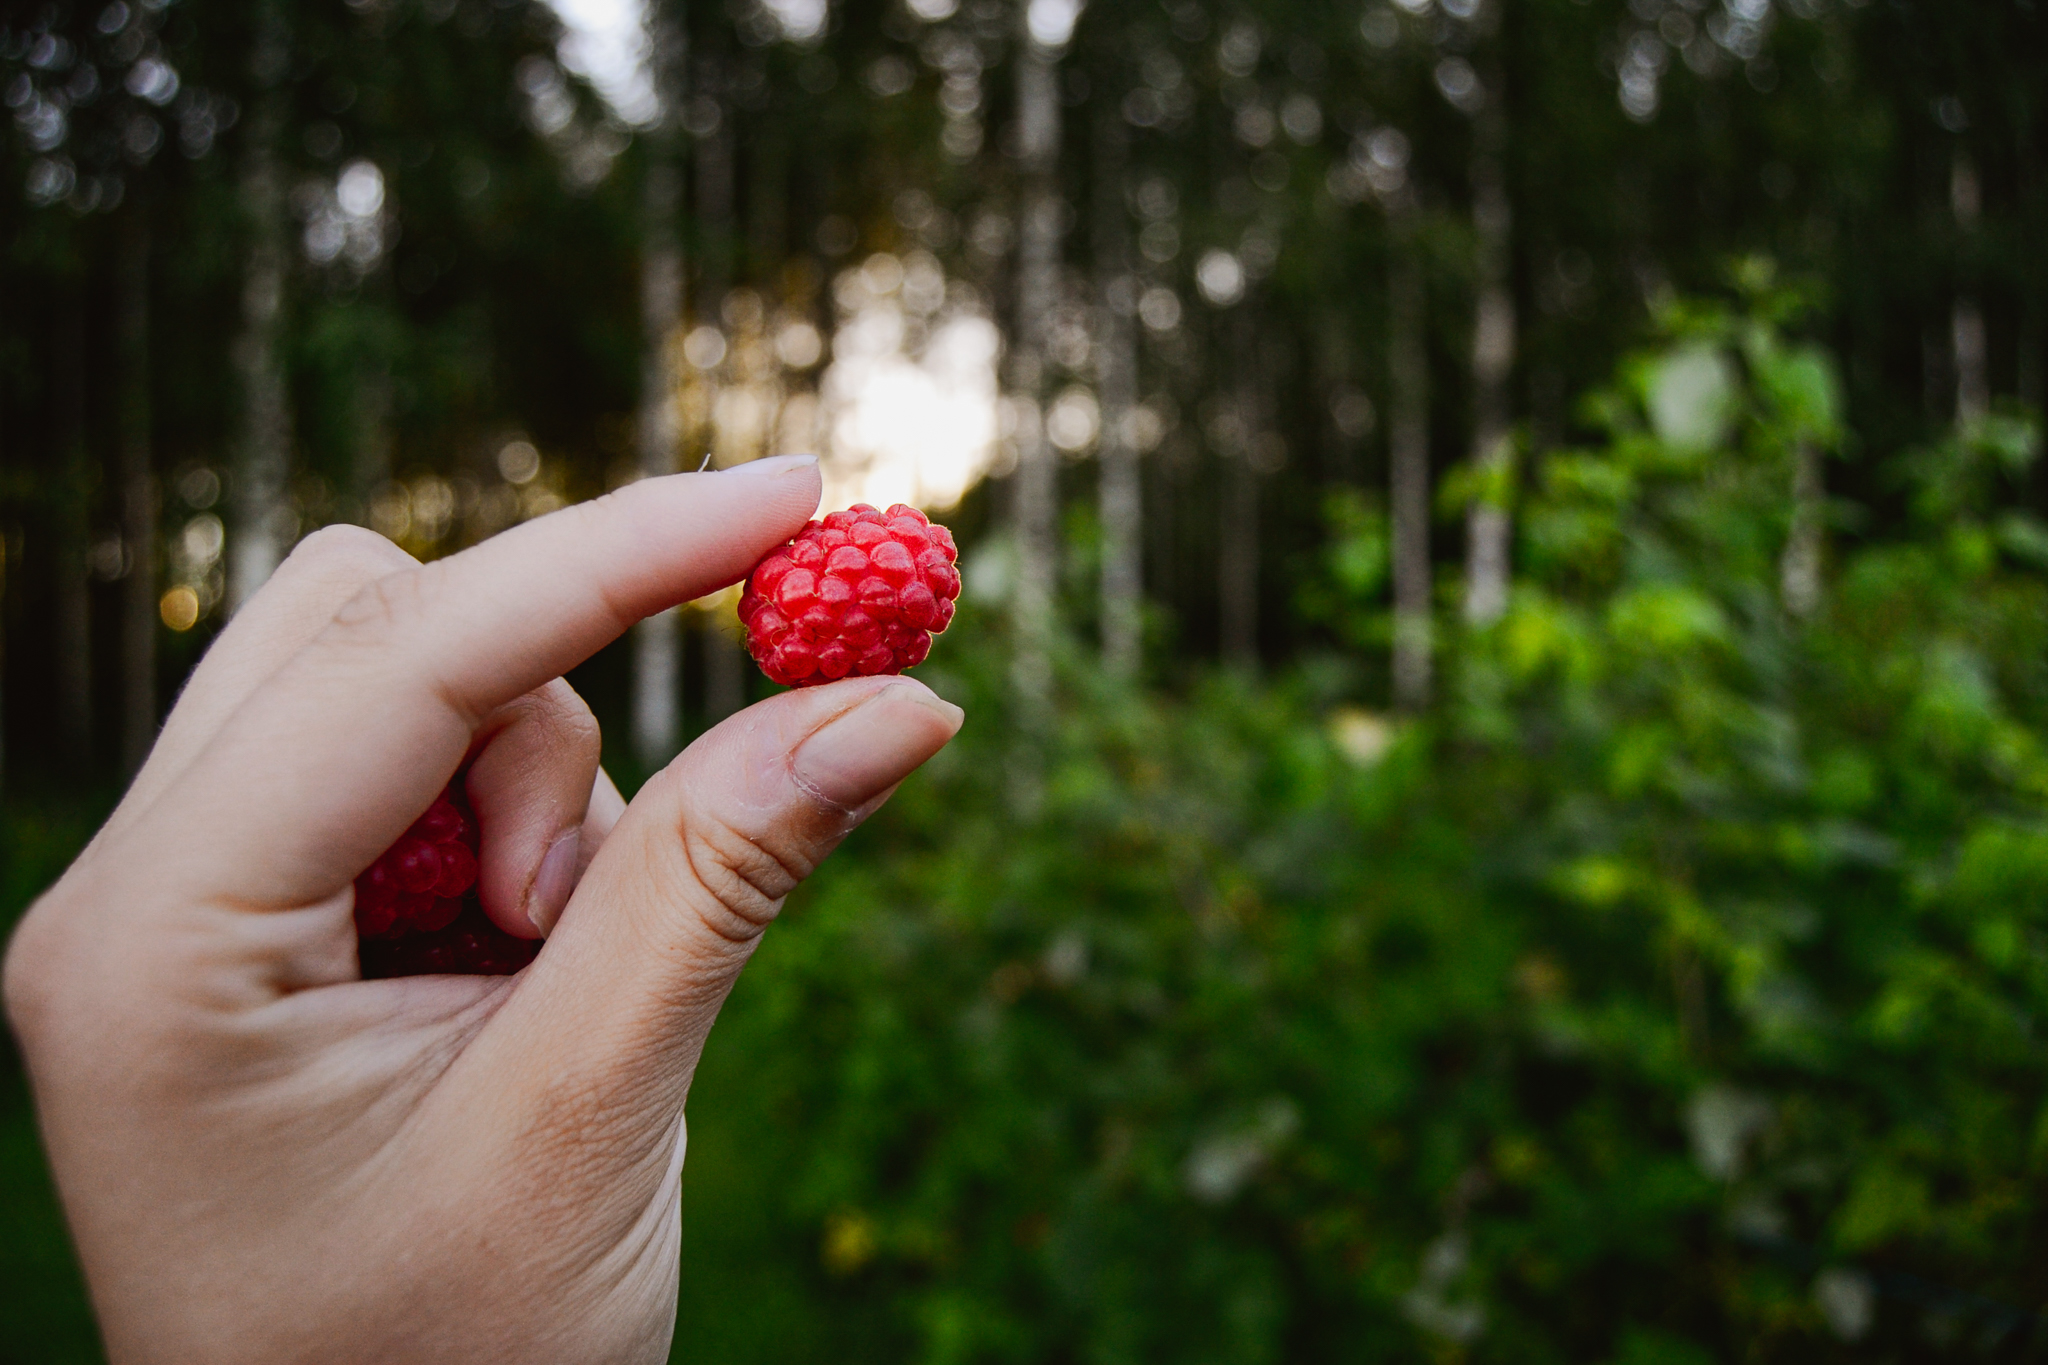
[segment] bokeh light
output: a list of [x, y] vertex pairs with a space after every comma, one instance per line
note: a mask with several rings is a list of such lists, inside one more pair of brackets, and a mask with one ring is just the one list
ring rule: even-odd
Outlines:
[[983, 308], [963, 290], [951, 302], [944, 274], [930, 257], [918, 252], [907, 261], [881, 254], [840, 276], [833, 291], [839, 311], [831, 362], [822, 380], [825, 505], [839, 507], [862, 501], [884, 506], [899, 501], [934, 509], [952, 506], [991, 468], [998, 434], [1000, 335]]
[[171, 630], [182, 633], [191, 629], [198, 621], [200, 614], [199, 596], [191, 586], [181, 584], [171, 588], [163, 594], [159, 604], [159, 613], [164, 624]]

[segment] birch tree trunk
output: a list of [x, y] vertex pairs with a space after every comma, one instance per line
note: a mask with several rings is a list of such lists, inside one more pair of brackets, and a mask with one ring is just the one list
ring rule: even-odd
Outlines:
[[1494, 622], [1505, 612], [1509, 588], [1512, 533], [1509, 494], [1514, 469], [1509, 404], [1509, 381], [1516, 354], [1517, 315], [1510, 283], [1512, 216], [1501, 157], [1507, 124], [1496, 79], [1487, 92], [1487, 103], [1475, 119], [1475, 149], [1471, 171], [1478, 291], [1472, 348], [1474, 411], [1472, 462], [1479, 487], [1467, 515], [1467, 561], [1464, 610], [1467, 620], [1477, 626]]
[[1966, 276], [1981, 215], [1981, 188], [1976, 168], [1968, 153], [1958, 148], [1951, 167], [1951, 207], [1964, 257], [1951, 319], [1951, 342], [1956, 385], [1955, 417], [1958, 428], [1968, 428], [1988, 417], [1990, 402], [1986, 329], [1981, 307]]
[[157, 628], [158, 488], [154, 470], [149, 337], [150, 232], [145, 199], [139, 191], [128, 212], [119, 265], [119, 332], [122, 397], [120, 406], [122, 525], [126, 563], [121, 592], [122, 688], [122, 759], [124, 774], [134, 774], [150, 751], [157, 729]]
[[[640, 206], [642, 358], [636, 436], [638, 473], [647, 478], [676, 473], [681, 429], [669, 352], [682, 318], [683, 263], [679, 234], [680, 177], [676, 130], [680, 114], [681, 28], [663, 16], [650, 14], [648, 21], [660, 104], [656, 125], [646, 131], [647, 162]], [[634, 627], [631, 713], [633, 750], [644, 773], [658, 771], [679, 751], [681, 730], [681, 644], [679, 611], [673, 608], [642, 620]]]
[[1394, 613], [1392, 679], [1395, 706], [1404, 711], [1417, 711], [1428, 703], [1432, 681], [1432, 654], [1428, 376], [1425, 330], [1425, 282], [1413, 239], [1412, 206], [1395, 210], [1395, 239], [1389, 281], [1389, 463]]
[[288, 397], [279, 351], [287, 261], [283, 197], [278, 152], [286, 113], [281, 85], [289, 64], [288, 31], [280, 0], [269, 0], [259, 10], [252, 70], [259, 93], [249, 121], [239, 193], [248, 239], [243, 278], [242, 323], [233, 358], [240, 382], [242, 407], [240, 442], [235, 456], [232, 509], [236, 526], [230, 543], [229, 600], [231, 611], [247, 601], [269, 578], [285, 551], [290, 428]]
[[1019, 145], [1023, 187], [1019, 243], [1017, 317], [1010, 384], [1017, 402], [1029, 408], [1030, 418], [1018, 425], [1018, 466], [1013, 477], [1011, 515], [1017, 565], [1013, 599], [1014, 650], [1011, 676], [1025, 730], [1043, 728], [1050, 705], [1058, 473], [1042, 417], [1049, 324], [1057, 302], [1061, 223], [1057, 181], [1060, 111], [1056, 57], [1034, 42], [1024, 21], [1028, 5], [1020, 5], [1017, 66]]
[[1137, 344], [1129, 289], [1129, 231], [1123, 186], [1128, 136], [1120, 112], [1112, 108], [1099, 121], [1096, 252], [1101, 288], [1098, 348], [1098, 383], [1101, 409], [1099, 515], [1101, 540], [1100, 591], [1101, 638], [1104, 667], [1111, 677], [1127, 682], [1137, 677], [1142, 661], [1142, 486], [1137, 452], [1131, 442], [1130, 418], [1136, 404]]
[[[730, 104], [722, 106], [715, 130], [697, 140], [697, 221], [706, 242], [700, 258], [700, 317], [714, 321], [735, 281], [737, 246], [740, 234], [737, 207], [738, 138], [733, 123], [736, 113]], [[744, 706], [747, 660], [733, 632], [737, 619], [721, 611], [699, 613], [699, 633], [703, 663], [703, 692], [706, 724], [714, 724]], [[706, 67], [706, 94], [723, 98], [724, 66]], [[715, 448], [719, 433], [711, 432]]]
[[1821, 449], [1811, 441], [1802, 441], [1795, 452], [1791, 524], [1781, 559], [1781, 595], [1786, 611], [1795, 618], [1809, 619], [1820, 607], [1824, 491]]

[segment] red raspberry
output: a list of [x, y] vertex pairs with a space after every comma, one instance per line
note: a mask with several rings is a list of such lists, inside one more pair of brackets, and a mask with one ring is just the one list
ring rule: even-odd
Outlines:
[[932, 635], [944, 631], [952, 620], [961, 584], [952, 534], [914, 508], [899, 503], [883, 513], [864, 503], [807, 524], [788, 546], [774, 552], [755, 568], [739, 605], [739, 616], [748, 629], [748, 650], [765, 673], [777, 683], [800, 688], [852, 676], [895, 675], [927, 658]]
[[367, 979], [424, 974], [511, 974], [533, 959], [539, 942], [514, 938], [493, 925], [483, 911], [476, 890], [478, 871], [476, 822], [463, 795], [459, 776], [414, 825], [356, 880], [355, 916], [363, 974]]

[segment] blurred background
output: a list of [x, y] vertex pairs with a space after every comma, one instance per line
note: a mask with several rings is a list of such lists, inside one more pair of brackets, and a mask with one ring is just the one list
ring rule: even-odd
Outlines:
[[[2027, 1360], [2048, 1349], [2048, 534], [2034, 420], [2048, 377], [2048, 42], [2033, 0], [49, 0], [7, 5], [0, 29], [0, 744], [0, 926], [55, 877], [112, 804], [195, 658], [300, 536], [350, 520], [429, 558], [641, 476], [803, 450], [823, 455], [829, 504], [917, 502], [960, 533], [967, 600], [921, 677], [970, 709], [967, 732], [795, 898], [731, 1000], [694, 1090], [678, 1359], [972, 1362]], [[768, 686], [741, 654], [729, 593], [656, 618], [576, 672], [626, 789]], [[96, 1340], [11, 1050], [0, 1063], [0, 1360], [93, 1361]]]

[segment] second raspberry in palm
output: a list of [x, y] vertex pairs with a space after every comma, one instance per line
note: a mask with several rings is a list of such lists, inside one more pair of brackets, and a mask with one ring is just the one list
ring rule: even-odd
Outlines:
[[467, 799], [464, 779], [459, 775], [420, 818], [355, 881], [355, 913], [361, 971], [366, 979], [436, 974], [511, 975], [533, 960], [539, 950], [539, 941], [514, 938], [489, 921], [478, 893], [480, 833], [476, 816]]
[[771, 679], [786, 686], [811, 686], [847, 677], [896, 674], [925, 660], [933, 637], [950, 625], [961, 586], [956, 547], [949, 531], [905, 504], [883, 511], [861, 504], [807, 524], [791, 543], [767, 557], [752, 573], [738, 609], [753, 658]]

